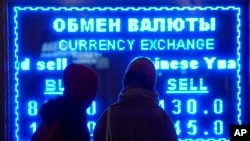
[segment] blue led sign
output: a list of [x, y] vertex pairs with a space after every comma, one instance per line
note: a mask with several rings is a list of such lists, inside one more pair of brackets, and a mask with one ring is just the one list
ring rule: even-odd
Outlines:
[[242, 120], [241, 73], [241, 17], [241, 8], [232, 6], [198, 7], [21, 7], [15, 6], [13, 10], [13, 30], [10, 43], [13, 47], [13, 65], [15, 69], [13, 75], [15, 86], [13, 102], [15, 106], [14, 112], [15, 120], [15, 140], [28, 140], [41, 121], [38, 115], [39, 106], [47, 100], [62, 94], [64, 89], [61, 77], [63, 69], [71, 62], [86, 64], [98, 72], [100, 79], [100, 86], [97, 97], [87, 111], [88, 115], [88, 127], [92, 135], [96, 121], [107, 106], [115, 101], [121, 87], [122, 76], [129, 61], [135, 57], [142, 55], [147, 56], [153, 60], [157, 71], [158, 80], [157, 89], [160, 94], [160, 106], [169, 113], [172, 118], [180, 141], [229, 141], [229, 124], [241, 124]]

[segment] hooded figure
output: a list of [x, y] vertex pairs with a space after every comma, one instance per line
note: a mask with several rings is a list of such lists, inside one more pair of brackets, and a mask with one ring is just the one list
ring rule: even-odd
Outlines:
[[131, 62], [128, 66], [123, 79], [123, 88], [119, 95], [118, 101], [113, 104], [109, 107], [104, 112], [98, 120], [94, 130], [94, 141], [178, 141], [175, 129], [171, 119], [165, 111], [159, 106], [158, 95], [155, 89], [156, 79], [156, 71], [154, 65], [151, 60], [145, 57], [138, 57], [131, 61]]
[[98, 82], [98, 78], [96, 73], [91, 69], [83, 65], [77, 64], [69, 64], [65, 69], [63, 73], [64, 91], [63, 96], [60, 96], [55, 99], [52, 99], [42, 105], [39, 111], [39, 115], [42, 119], [42, 120], [48, 122], [46, 123], [53, 124], [57, 120], [59, 120], [62, 141], [90, 141], [90, 136], [89, 131], [87, 127], [86, 113], [85, 112], [92, 102], [95, 97], [97, 92]]

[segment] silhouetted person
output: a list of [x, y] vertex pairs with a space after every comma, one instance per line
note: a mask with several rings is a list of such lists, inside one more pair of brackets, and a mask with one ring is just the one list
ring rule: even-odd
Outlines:
[[131, 61], [131, 62], [128, 66], [123, 79], [123, 88], [119, 95], [118, 101], [113, 104], [108, 108], [104, 112], [99, 119], [96, 124], [94, 131], [94, 141], [177, 141], [176, 131], [174, 127], [171, 119], [165, 111], [160, 107], [159, 108], [158, 94], [155, 89], [156, 79], [156, 71], [154, 65], [150, 59], [143, 57], [138, 57]]
[[83, 65], [77, 64], [71, 64], [66, 67], [63, 73], [64, 91], [63, 96], [60, 96], [55, 99], [52, 99], [42, 105], [39, 111], [39, 115], [42, 119], [42, 120], [48, 122], [46, 123], [53, 124], [57, 120], [59, 120], [60, 129], [60, 133], [62, 141], [90, 141], [90, 136], [89, 131], [87, 125], [86, 114], [86, 110], [90, 105], [96, 96], [98, 84], [98, 78], [96, 73], [91, 69]]

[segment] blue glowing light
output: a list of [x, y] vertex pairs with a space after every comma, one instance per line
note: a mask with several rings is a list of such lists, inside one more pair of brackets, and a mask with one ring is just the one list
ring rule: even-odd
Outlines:
[[[207, 6], [202, 7], [198, 6], [191, 7], [187, 6], [181, 7], [42, 7], [16, 6], [14, 9], [13, 21], [14, 25], [13, 36], [14, 53], [15, 81], [15, 137], [16, 141], [25, 140], [35, 131], [39, 124], [39, 119], [37, 119], [39, 106], [45, 101], [58, 95], [62, 95], [64, 90], [61, 75], [53, 75], [62, 73], [63, 69], [72, 61], [82, 61], [89, 65], [97, 68], [105, 64], [105, 69], [115, 70], [119, 69], [118, 65], [123, 65], [119, 58], [146, 55], [152, 59], [157, 70], [158, 76], [163, 79], [161, 84], [163, 95], [159, 103], [160, 107], [167, 111], [173, 118], [175, 128], [180, 141], [229, 141], [227, 125], [231, 122], [241, 124], [241, 101], [241, 41], [241, 8], [233, 6], [217, 6], [213, 7]], [[52, 41], [45, 41], [41, 46], [42, 57], [33, 56], [25, 52], [31, 48], [38, 46], [37, 40], [28, 44], [24, 37], [37, 31], [26, 33], [24, 23], [27, 22], [28, 16], [34, 18], [38, 15], [43, 18], [38, 20], [44, 20], [41, 25], [49, 25], [52, 36], [61, 36]], [[87, 124], [92, 137], [96, 121], [101, 113], [100, 109], [104, 109], [106, 105], [100, 105], [100, 103], [105, 103], [109, 97], [101, 102], [99, 98], [92, 102], [91, 106], [86, 110], [89, 120]], [[227, 15], [235, 21], [227, 27], [231, 34], [228, 42], [218, 40], [224, 37], [219, 37], [224, 19], [223, 15]], [[33, 72], [37, 74], [32, 75], [39, 80], [30, 82], [39, 82], [42, 88], [39, 87], [36, 93], [32, 93], [26, 89], [26, 72]], [[216, 92], [217, 85], [222, 86], [222, 77], [216, 78], [221, 74], [226, 77], [230, 76], [233, 83], [229, 86], [223, 86], [229, 91], [223, 90]], [[226, 106], [229, 104], [236, 109], [234, 113], [230, 113], [234, 117], [227, 119], [228, 110]], [[231, 96], [235, 96], [238, 100], [229, 101], [225, 95]], [[31, 120], [29, 126], [24, 126], [21, 121]], [[220, 50], [224, 44], [233, 46], [228, 46], [228, 50]], [[113, 67], [112, 60], [119, 62], [117, 66]], [[106, 15], [100, 16], [104, 12], [109, 12], [111, 16]], [[142, 15], [142, 17], [136, 16], [130, 17], [130, 13], [137, 15]], [[228, 90], [227, 87], [233, 87], [234, 91]], [[90, 14], [90, 17], [82, 16], [86, 13]], [[106, 58], [106, 62], [97, 62]], [[30, 133], [23, 132], [26, 128]], [[48, 14], [42, 15], [48, 11], [52, 14]], [[118, 57], [110, 59], [113, 55]], [[40, 29], [37, 34], [42, 34]], [[60, 16], [66, 14], [71, 16]], [[222, 51], [228, 53], [223, 55]], [[154, 14], [159, 16], [154, 18]], [[23, 111], [23, 107], [28, 108]], [[104, 70], [105, 74], [107, 70], [100, 68]], [[100, 92], [105, 95], [106, 92]], [[209, 121], [209, 125], [205, 122]]]

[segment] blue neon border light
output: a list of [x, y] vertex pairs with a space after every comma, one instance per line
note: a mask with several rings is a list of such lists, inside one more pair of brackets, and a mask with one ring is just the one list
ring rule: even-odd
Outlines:
[[[241, 94], [241, 85], [240, 87], [241, 81], [240, 71], [241, 69], [240, 61], [241, 53], [240, 55], [241, 47], [241, 41], [240, 43], [241, 33], [240, 29], [241, 25], [241, 21], [240, 17], [241, 13], [241, 9], [240, 7], [230, 6], [217, 6], [213, 7], [209, 6], [200, 7], [202, 6], [186, 7], [188, 6], [180, 7], [32, 7], [26, 6], [22, 7], [18, 6], [14, 6], [14, 44], [15, 48], [14, 52], [15, 60], [14, 67], [15, 65], [15, 74], [14, 72], [15, 78], [15, 105], [15, 116], [16, 114], [15, 123], [16, 128], [15, 132], [16, 140], [19, 141], [19, 134], [18, 136], [19, 128], [19, 123], [18, 125], [19, 115], [18, 111], [19, 105], [18, 99], [19, 95], [19, 89], [18, 91], [19, 81], [18, 77], [19, 69], [19, 62], [17, 52], [18, 54], [19, 49], [18, 40], [19, 38], [17, 30], [18, 28], [18, 17], [19, 11], [59, 11], [63, 10], [68, 11], [104, 11], [108, 10], [113, 11], [131, 11], [129, 10], [136, 11], [141, 11], [139, 10], [149, 11], [153, 10], [158, 11], [164, 10], [171, 11], [175, 10], [182, 11], [187, 11], [202, 10], [200, 11], [209, 10], [215, 10], [213, 11], [221, 10], [225, 11], [228, 10], [232, 10], [237, 11], [237, 41], [237, 75], [237, 79], [238, 77], [237, 84], [238, 91], [237, 94], [237, 108], [238, 112], [237, 119], [238, 124], [242, 124], [241, 117], [241, 101], [242, 103]], [[202, 138], [193, 139], [189, 138], [185, 138], [187, 139], [179, 139], [179, 141], [229, 141], [229, 139], [225, 138], [217, 138], [219, 139], [211, 138], [204, 139]]]

